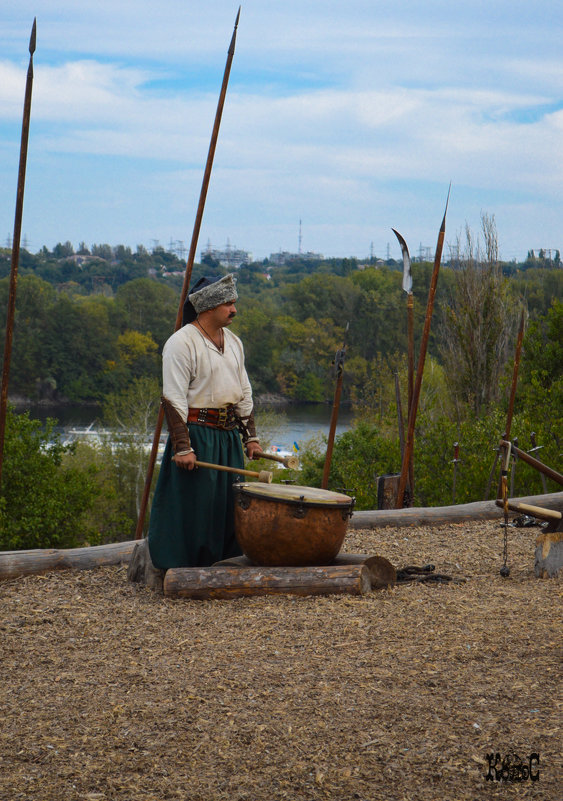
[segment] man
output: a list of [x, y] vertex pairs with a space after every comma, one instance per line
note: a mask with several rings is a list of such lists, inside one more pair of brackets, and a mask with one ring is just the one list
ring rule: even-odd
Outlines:
[[260, 447], [255, 428], [251, 387], [246, 373], [242, 342], [227, 329], [236, 314], [237, 293], [233, 273], [219, 279], [203, 278], [198, 281], [184, 305], [183, 326], [168, 339], [163, 350], [163, 404], [169, 433], [152, 506], [148, 538], [151, 560], [157, 568], [205, 566], [241, 553], [234, 532], [233, 473], [197, 467], [195, 460], [241, 468], [245, 466], [240, 435], [250, 459]]

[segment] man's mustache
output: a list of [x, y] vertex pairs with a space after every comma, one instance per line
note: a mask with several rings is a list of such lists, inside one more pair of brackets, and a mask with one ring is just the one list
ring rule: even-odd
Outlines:
[[229, 318], [234, 318], [236, 316], [237, 312], [232, 311], [234, 312], [229, 313]]

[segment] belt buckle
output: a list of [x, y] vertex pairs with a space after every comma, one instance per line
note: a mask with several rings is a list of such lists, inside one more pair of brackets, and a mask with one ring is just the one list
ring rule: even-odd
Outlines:
[[227, 421], [227, 410], [226, 406], [218, 409], [217, 426], [221, 428], [225, 428]]

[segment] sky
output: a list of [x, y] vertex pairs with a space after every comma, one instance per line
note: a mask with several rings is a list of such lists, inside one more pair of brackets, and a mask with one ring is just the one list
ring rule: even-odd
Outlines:
[[[242, 3], [235, 52], [197, 249], [235, 247], [250, 251], [257, 260], [279, 251], [320, 253], [327, 257], [401, 257], [393, 227], [406, 239], [412, 256], [434, 252], [450, 183], [444, 257], [464, 239], [467, 227], [478, 237], [482, 215], [494, 216], [501, 259], [522, 261], [530, 250], [563, 248], [563, 4], [557, 0], [466, 0], [462, 4], [446, 0], [246, 0]], [[32, 22], [37, 17], [37, 38], [21, 243], [32, 252], [69, 240], [77, 249], [80, 243], [173, 248], [185, 254], [191, 242], [216, 109], [238, 4], [229, 0], [20, 0], [0, 5], [0, 246], [6, 246], [13, 234], [23, 109]]]

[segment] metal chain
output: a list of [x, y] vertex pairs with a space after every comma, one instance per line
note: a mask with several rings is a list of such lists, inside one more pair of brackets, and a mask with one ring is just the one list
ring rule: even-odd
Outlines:
[[508, 570], [507, 566], [508, 550], [508, 525], [504, 524], [504, 532], [503, 555], [503, 569]]
[[503, 565], [500, 570], [500, 574], [503, 578], [507, 578], [510, 574], [510, 570], [507, 565], [508, 549], [508, 528], [509, 524], [508, 513], [508, 494], [507, 475], [510, 452], [510, 445], [508, 447], [505, 458], [505, 463], [501, 475], [502, 496], [504, 513], [504, 525], [503, 552]]

